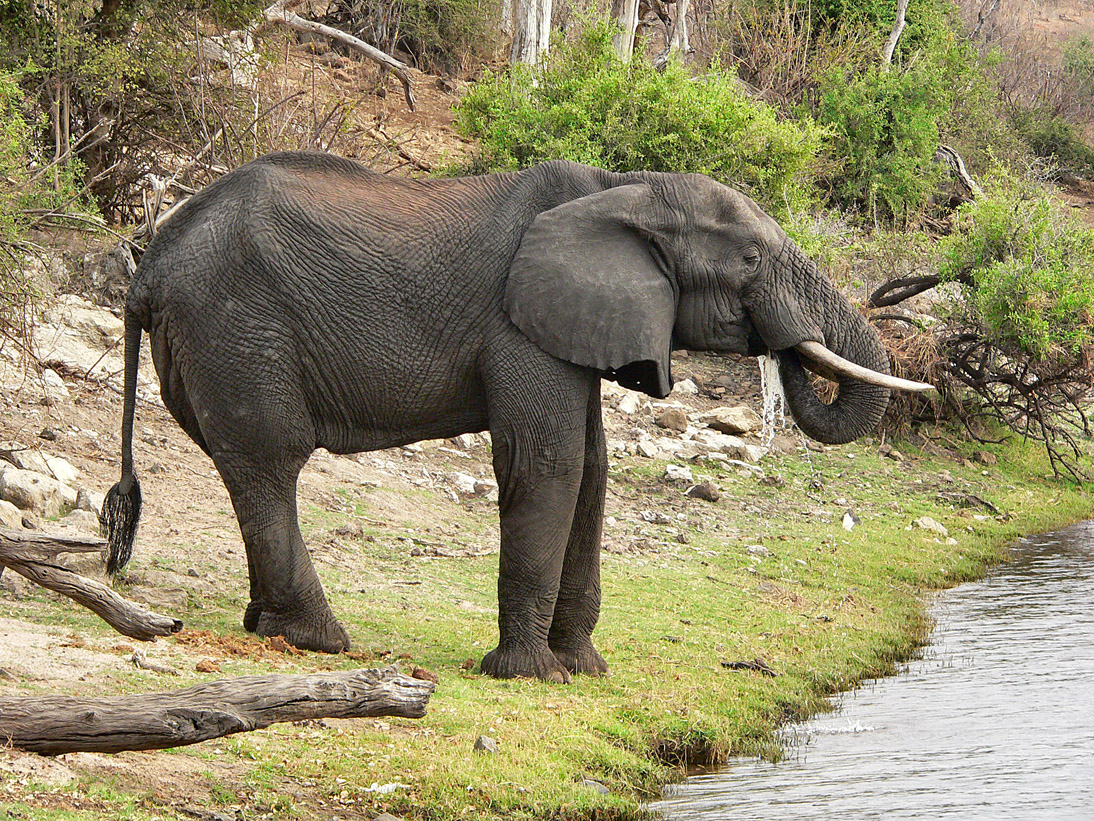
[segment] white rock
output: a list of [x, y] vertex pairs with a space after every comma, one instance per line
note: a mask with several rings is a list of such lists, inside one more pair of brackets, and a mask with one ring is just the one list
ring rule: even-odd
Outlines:
[[105, 494], [100, 493], [84, 488], [80, 488], [77, 493], [76, 505], [76, 509], [87, 511], [98, 515], [101, 511], [105, 498]]
[[61, 522], [66, 525], [71, 526], [83, 531], [97, 534], [100, 528], [98, 516], [94, 513], [86, 510], [75, 509], [70, 512], [61, 519]]
[[8, 501], [23, 510], [30, 510], [46, 518], [53, 518], [75, 507], [77, 491], [53, 478], [42, 474], [13, 467], [9, 467], [0, 472], [0, 498]]
[[762, 545], [750, 545], [746, 547], [746, 552], [751, 555], [765, 557], [770, 555], [770, 550]]
[[619, 439], [608, 439], [606, 443], [606, 450], [611, 454], [622, 455], [627, 453], [627, 442]]
[[625, 396], [621, 397], [616, 406], [617, 410], [626, 415], [632, 415], [638, 411], [641, 405], [641, 401], [636, 392], [628, 392]]
[[18, 530], [22, 528], [22, 511], [12, 503], [6, 500], [0, 500], [0, 524], [10, 529]]
[[44, 368], [41, 374], [41, 380], [47, 394], [52, 397], [61, 399], [68, 398], [69, 394], [68, 389], [60, 375], [55, 370], [48, 368]]
[[747, 406], [721, 407], [702, 413], [698, 417], [698, 421], [703, 422], [718, 431], [725, 434], [738, 434], [750, 432], [762, 428], [762, 419], [754, 410]]
[[651, 459], [656, 459], [663, 458], [663, 455], [651, 440], [643, 440], [637, 443], [636, 448], [638, 454]]
[[676, 482], [680, 482], [688, 484], [692, 484], [694, 480], [692, 472], [689, 467], [674, 464], [670, 464], [666, 466], [664, 477], [667, 481]]
[[485, 479], [479, 479], [467, 473], [457, 472], [450, 475], [450, 480], [455, 490], [461, 497], [482, 496], [489, 496], [497, 493], [497, 484], [493, 480]]
[[55, 304], [44, 312], [43, 316], [47, 321], [65, 326], [77, 332], [88, 344], [106, 349], [117, 343], [124, 335], [124, 321], [108, 310], [78, 296], [69, 294], [60, 296]]
[[698, 394], [698, 386], [690, 379], [684, 379], [675, 383], [671, 392], [686, 395], [694, 395]]
[[924, 516], [918, 518], [913, 521], [913, 525], [917, 527], [929, 530], [938, 534], [943, 537], [947, 537], [949, 534], [947, 528], [936, 520], [928, 516]]

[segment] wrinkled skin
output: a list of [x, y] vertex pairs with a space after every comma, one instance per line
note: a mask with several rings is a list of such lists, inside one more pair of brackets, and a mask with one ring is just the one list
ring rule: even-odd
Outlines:
[[149, 334], [164, 403], [192, 439], [211, 456], [229, 491], [246, 546], [251, 598], [243, 625], [262, 635], [283, 635], [297, 647], [332, 652], [349, 648], [349, 637], [332, 613], [298, 530], [296, 476], [316, 447], [347, 454], [488, 429], [500, 494], [499, 645], [482, 660], [482, 671], [496, 677], [532, 676], [565, 683], [573, 673], [602, 674], [609, 668], [590, 640], [600, 608], [599, 552], [606, 483], [606, 454], [600, 407], [602, 376], [661, 398], [671, 389], [670, 350], [684, 348], [752, 355], [770, 351], [779, 358], [790, 407], [803, 431], [825, 442], [847, 442], [874, 428], [888, 401], [887, 389], [848, 382], [831, 406], [819, 402], [793, 346], [805, 339], [821, 342], [847, 359], [887, 373], [887, 359], [873, 331], [774, 222], [743, 194], [698, 175], [618, 174], [558, 161], [517, 173], [460, 179], [411, 181], [381, 176], [329, 155], [293, 153], [268, 156], [227, 175], [191, 199], [156, 235], [133, 278], [127, 302], [127, 377], [122, 480], [111, 492], [113, 530], [135, 529], [132, 453], [133, 397], [141, 328]]

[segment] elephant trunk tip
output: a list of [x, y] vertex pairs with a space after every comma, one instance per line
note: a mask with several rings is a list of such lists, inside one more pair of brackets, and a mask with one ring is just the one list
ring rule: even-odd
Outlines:
[[107, 573], [111, 576], [116, 576], [126, 565], [130, 559], [141, 513], [142, 501], [141, 491], [139, 482], [135, 476], [130, 475], [110, 488], [104, 500], [99, 518], [101, 530], [108, 543]]

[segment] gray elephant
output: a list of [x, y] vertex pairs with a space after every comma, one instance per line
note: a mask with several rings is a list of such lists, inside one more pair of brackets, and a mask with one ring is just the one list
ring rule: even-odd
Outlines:
[[[182, 206], [151, 241], [130, 286], [125, 313], [125, 401], [122, 428], [122, 480], [109, 491], [103, 515], [113, 573], [129, 559], [141, 505], [132, 452], [135, 388], [142, 329], [148, 332], [164, 404], [189, 436], [211, 457], [230, 494], [246, 547], [251, 590], [243, 626], [261, 635], [282, 635], [296, 647], [331, 652], [348, 649], [351, 641], [328, 605], [297, 525], [297, 475], [316, 447], [345, 454], [489, 430], [500, 510], [499, 645], [481, 661], [484, 674], [568, 681], [572, 673], [603, 674], [609, 668], [590, 640], [600, 609], [599, 555], [607, 466], [599, 396], [602, 377], [661, 398], [672, 388], [669, 353], [676, 348], [777, 356], [791, 412], [804, 433], [827, 444], [851, 441], [874, 428], [886, 408], [890, 387], [912, 387], [888, 376], [888, 357], [868, 324], [769, 216], [745, 195], [703, 176], [653, 173], [618, 174], [560, 160], [515, 173], [455, 179], [405, 180], [375, 174], [350, 161], [319, 153], [282, 153], [261, 158], [219, 179]], [[802, 365], [839, 380], [839, 396], [828, 406], [818, 400]]]

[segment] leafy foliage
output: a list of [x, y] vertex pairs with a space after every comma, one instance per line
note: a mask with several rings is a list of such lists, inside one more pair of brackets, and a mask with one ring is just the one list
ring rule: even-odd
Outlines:
[[1011, 114], [1018, 133], [1023, 141], [1036, 156], [1080, 173], [1094, 173], [1094, 150], [1083, 142], [1073, 125], [1045, 108], [1025, 108], [1016, 110]]
[[1039, 360], [1079, 355], [1094, 339], [1094, 232], [1075, 223], [1049, 194], [1031, 187], [996, 184], [991, 195], [961, 207], [951, 235], [942, 242], [940, 273], [944, 279], [971, 282], [969, 297], [995, 340], [1005, 347]]
[[944, 15], [938, 14], [931, 29], [923, 20], [918, 35], [921, 47], [910, 59], [887, 66], [877, 61], [859, 68], [834, 66], [819, 79], [814, 108], [816, 119], [830, 131], [828, 150], [830, 164], [826, 179], [836, 204], [868, 214], [876, 221], [906, 224], [925, 207], [937, 189], [939, 169], [933, 157], [943, 134], [960, 116], [957, 94], [977, 90], [982, 98], [985, 86], [977, 82], [980, 69], [975, 53], [955, 35]]
[[458, 108], [458, 125], [465, 135], [480, 138], [482, 151], [478, 167], [483, 170], [512, 170], [550, 159], [565, 158], [617, 171], [647, 170], [704, 173], [745, 191], [776, 214], [809, 200], [813, 163], [820, 145], [821, 133], [807, 116], [798, 122], [780, 121], [774, 108], [745, 96], [731, 78], [717, 68], [693, 79], [682, 65], [672, 60], [661, 74], [638, 54], [629, 63], [618, 59], [611, 43], [615, 28], [606, 22], [589, 25], [572, 44], [560, 44], [540, 68], [514, 67], [506, 74], [490, 75], [474, 86]]

